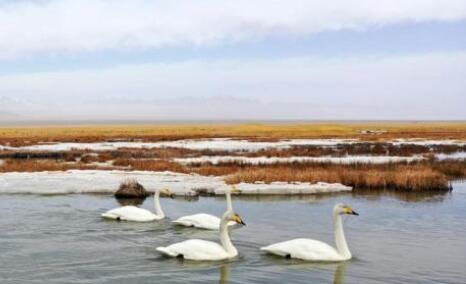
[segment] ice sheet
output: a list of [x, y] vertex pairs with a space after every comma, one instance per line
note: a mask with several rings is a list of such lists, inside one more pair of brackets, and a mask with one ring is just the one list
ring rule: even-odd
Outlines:
[[[268, 148], [288, 148], [292, 146], [306, 145], [323, 146], [334, 146], [338, 144], [347, 144], [363, 142], [355, 139], [296, 139], [282, 140], [275, 142], [253, 142], [246, 140], [238, 140], [227, 138], [214, 138], [212, 139], [192, 139], [172, 141], [152, 142], [108, 142], [86, 143], [69, 143], [41, 144], [29, 146], [17, 147], [13, 147], [0, 145], [0, 149], [11, 150], [46, 151], [67, 151], [73, 149], [88, 149], [96, 151], [111, 150], [115, 150], [119, 148], [149, 148], [172, 147], [176, 147], [196, 150], [209, 149], [213, 150], [236, 151], [256, 151]], [[397, 145], [407, 144], [424, 145], [466, 145], [466, 141], [452, 140], [405, 139], [396, 139], [388, 142]]]
[[[125, 171], [114, 170], [110, 171], [88, 170], [71, 170], [69, 171], [20, 173], [16, 172], [0, 173], [0, 194], [60, 194], [83, 193], [114, 193], [118, 188], [121, 181], [127, 178], [134, 178], [144, 186], [147, 190], [152, 192], [157, 188], [169, 187], [176, 195], [197, 195], [200, 190], [220, 194], [226, 190], [229, 186], [223, 181], [223, 177], [209, 177], [192, 174], [184, 174], [169, 172]], [[302, 183], [295, 183], [249, 184], [243, 183], [236, 186], [246, 194], [262, 194], [266, 193], [277, 194], [328, 193], [333, 192], [348, 191], [352, 188], [343, 186], [339, 184], [328, 184], [320, 183], [316, 184]]]
[[445, 153], [436, 154], [435, 157], [440, 160], [465, 160], [466, 158], [466, 152], [454, 152], [456, 153], [444, 154]]
[[243, 150], [246, 151], [256, 151], [268, 148], [285, 148], [297, 145], [309, 145], [332, 146], [342, 143], [354, 143], [358, 140], [342, 139], [299, 139], [283, 140], [276, 142], [253, 142], [246, 140], [236, 140], [225, 138], [215, 138], [213, 139], [195, 139], [171, 141], [153, 142], [109, 142], [87, 143], [68, 143], [42, 144], [20, 147], [0, 146], [0, 149], [38, 151], [68, 151], [72, 149], [88, 149], [97, 151], [108, 150], [115, 150], [119, 148], [149, 148], [172, 147], [176, 147], [197, 150], [209, 149], [214, 150], [237, 151]]
[[458, 146], [466, 145], [466, 141], [454, 140], [439, 140], [419, 139], [394, 139], [396, 140], [388, 141], [388, 142], [393, 144], [396, 145], [405, 145], [407, 144], [424, 146], [437, 145], [460, 145]]

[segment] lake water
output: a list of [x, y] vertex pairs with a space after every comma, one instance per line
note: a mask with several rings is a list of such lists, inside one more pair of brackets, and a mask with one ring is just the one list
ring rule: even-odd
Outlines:
[[[215, 232], [173, 227], [168, 220], [184, 215], [201, 212], [221, 214], [225, 207], [223, 198], [207, 197], [192, 201], [181, 199], [162, 199], [162, 205], [170, 219], [152, 223], [131, 223], [107, 221], [100, 218], [100, 213], [120, 205], [113, 197], [105, 195], [0, 195], [0, 283], [221, 283], [464, 283], [466, 279], [466, 183], [454, 183], [454, 191], [442, 194], [403, 194], [364, 192], [325, 196], [234, 198], [234, 207], [248, 225], [233, 231], [233, 238], [241, 257], [228, 262], [196, 263], [161, 257], [154, 248], [190, 238], [218, 240]], [[298, 237], [309, 237], [333, 243], [331, 209], [338, 202], [349, 203], [360, 213], [359, 217], [345, 216], [345, 232], [354, 258], [346, 263], [336, 264], [310, 263], [273, 257], [258, 251], [261, 246]], [[147, 199], [142, 206], [151, 210], [153, 200]]]

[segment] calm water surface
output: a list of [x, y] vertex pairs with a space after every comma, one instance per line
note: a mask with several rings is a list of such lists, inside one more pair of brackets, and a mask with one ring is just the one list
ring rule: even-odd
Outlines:
[[[155, 247], [191, 238], [218, 239], [215, 232], [172, 227], [169, 220], [187, 214], [202, 212], [221, 214], [225, 207], [223, 199], [208, 197], [195, 201], [180, 199], [162, 199], [162, 205], [170, 219], [164, 221], [144, 224], [105, 221], [100, 218], [100, 213], [120, 205], [111, 196], [85, 195], [42, 196], [36, 195], [0, 195], [0, 283], [217, 283], [462, 283], [466, 282], [466, 183], [455, 183], [453, 192], [442, 194], [387, 194], [359, 193], [318, 197], [234, 198], [234, 206], [249, 226], [233, 230], [233, 240], [242, 256], [230, 262], [196, 263], [164, 258], [155, 251]], [[345, 223], [345, 231], [354, 258], [346, 263], [336, 264], [316, 264], [278, 258], [263, 254], [258, 248], [267, 244], [299, 237], [315, 238], [333, 244], [331, 209], [338, 201], [350, 204], [360, 213], [359, 217], [347, 216]], [[142, 207], [152, 209], [152, 200], [147, 198]]]

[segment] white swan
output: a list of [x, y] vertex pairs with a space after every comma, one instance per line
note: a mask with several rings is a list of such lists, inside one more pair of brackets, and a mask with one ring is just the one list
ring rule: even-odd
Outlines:
[[350, 253], [344, 234], [341, 214], [358, 215], [350, 206], [342, 204], [337, 204], [333, 210], [333, 215], [336, 245], [336, 249], [325, 243], [311, 239], [296, 239], [274, 244], [261, 248], [263, 251], [288, 258], [295, 258], [310, 261], [343, 261], [351, 259], [352, 255]]
[[[216, 216], [210, 214], [202, 213], [198, 213], [200, 214], [195, 214], [181, 217], [173, 221], [175, 224], [188, 227], [192, 227], [210, 230], [219, 230], [221, 220]], [[227, 210], [233, 211], [232, 203], [231, 198], [231, 192], [236, 193], [241, 191], [232, 186], [231, 190], [229, 189], [226, 190], [225, 193], [227, 205]], [[235, 222], [229, 222], [227, 225], [232, 226], [236, 224]]]
[[155, 214], [151, 211], [133, 206], [125, 206], [113, 209], [106, 212], [101, 215], [103, 218], [112, 219], [120, 221], [148, 222], [163, 219], [165, 216], [160, 204], [160, 198], [159, 200], [160, 192], [168, 196], [174, 195], [167, 189], [162, 189], [161, 192], [158, 188], [155, 192], [154, 197]]
[[156, 250], [168, 256], [180, 258], [188, 260], [205, 261], [218, 261], [233, 258], [237, 256], [238, 252], [232, 243], [229, 235], [228, 222], [231, 221], [244, 225], [245, 224], [239, 215], [230, 210], [227, 210], [222, 217], [220, 224], [220, 244], [214, 242], [196, 239], [189, 240], [173, 244], [167, 247], [157, 247]]

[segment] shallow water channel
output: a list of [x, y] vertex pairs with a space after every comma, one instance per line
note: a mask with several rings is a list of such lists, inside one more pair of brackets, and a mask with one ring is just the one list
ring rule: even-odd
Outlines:
[[[198, 200], [162, 199], [161, 203], [169, 218], [163, 221], [150, 223], [133, 223], [108, 221], [100, 219], [100, 213], [120, 205], [110, 195], [0, 195], [0, 283], [217, 283], [451, 283], [464, 283], [466, 276], [466, 183], [454, 183], [453, 192], [419, 194], [376, 192], [372, 191], [322, 196], [268, 197], [233, 197], [235, 210], [242, 216], [248, 226], [232, 230], [233, 238], [241, 257], [228, 262], [198, 263], [165, 258], [158, 254], [155, 247], [191, 238], [218, 240], [217, 234], [213, 232], [172, 226], [170, 220], [184, 215], [203, 212], [220, 215], [225, 208], [224, 199], [219, 197], [202, 197]], [[345, 263], [336, 264], [310, 263], [273, 257], [259, 251], [259, 247], [276, 242], [301, 237], [315, 238], [334, 245], [331, 213], [332, 207], [339, 202], [347, 203], [360, 213], [359, 217], [345, 216], [345, 231], [353, 259]], [[152, 209], [152, 199], [148, 198], [141, 206]]]

